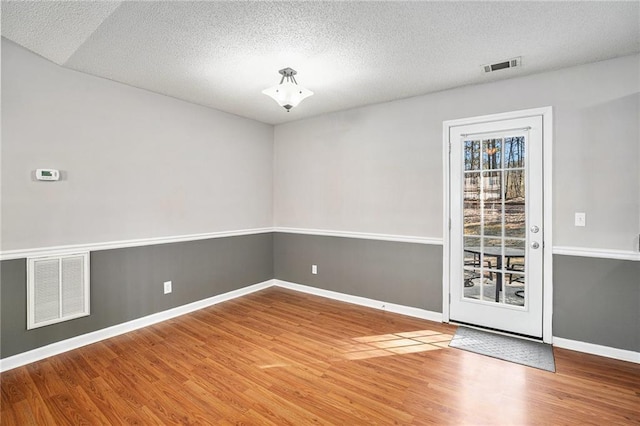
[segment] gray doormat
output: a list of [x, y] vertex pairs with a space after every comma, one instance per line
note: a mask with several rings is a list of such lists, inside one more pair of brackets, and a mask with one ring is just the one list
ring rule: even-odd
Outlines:
[[540, 369], [552, 372], [555, 372], [555, 364], [552, 346], [540, 342], [536, 342], [487, 332], [464, 327], [459, 327], [449, 345], [451, 347], [460, 349]]

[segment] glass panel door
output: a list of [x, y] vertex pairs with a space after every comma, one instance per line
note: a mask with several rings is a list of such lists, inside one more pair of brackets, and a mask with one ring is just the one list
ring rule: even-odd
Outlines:
[[449, 318], [454, 321], [478, 325], [535, 337], [542, 337], [543, 299], [542, 287], [543, 268], [542, 219], [543, 215], [542, 176], [542, 117], [536, 116], [485, 122], [451, 127], [450, 132], [451, 153], [449, 161], [450, 205], [449, 265], [450, 291]]

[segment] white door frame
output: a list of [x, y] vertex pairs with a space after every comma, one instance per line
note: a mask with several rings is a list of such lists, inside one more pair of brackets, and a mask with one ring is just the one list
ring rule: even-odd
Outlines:
[[450, 300], [450, 207], [450, 127], [534, 116], [542, 116], [543, 152], [543, 201], [544, 205], [543, 218], [544, 222], [543, 233], [543, 342], [551, 344], [553, 339], [552, 328], [553, 293], [552, 220], [552, 168], [553, 124], [552, 107], [546, 107], [444, 121], [443, 125], [443, 180], [444, 184], [443, 193], [443, 314], [443, 322], [449, 322], [450, 318], [449, 306]]

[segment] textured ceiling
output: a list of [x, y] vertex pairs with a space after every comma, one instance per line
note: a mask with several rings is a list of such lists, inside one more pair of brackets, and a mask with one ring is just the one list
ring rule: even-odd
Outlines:
[[[463, 85], [492, 81], [631, 54], [640, 51], [640, 2], [168, 2], [20, 2], [2, 1], [2, 36], [7, 38], [63, 66], [268, 123], [276, 124], [333, 111], [423, 94]], [[278, 70], [287, 66], [297, 69], [297, 82], [316, 93], [289, 113], [263, 94], [262, 90], [279, 82]], [[523, 67], [487, 74], [481, 73], [481, 65], [510, 58], [522, 56]]]

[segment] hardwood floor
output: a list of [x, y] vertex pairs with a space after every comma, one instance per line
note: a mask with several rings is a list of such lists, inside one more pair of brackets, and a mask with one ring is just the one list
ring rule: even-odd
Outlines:
[[278, 288], [269, 289], [3, 373], [1, 374], [1, 425], [126, 424], [339, 424], [343, 425], [374, 424], [640, 424], [640, 366], [633, 364], [555, 348], [557, 374], [538, 370], [446, 347], [455, 327], [356, 306]]

